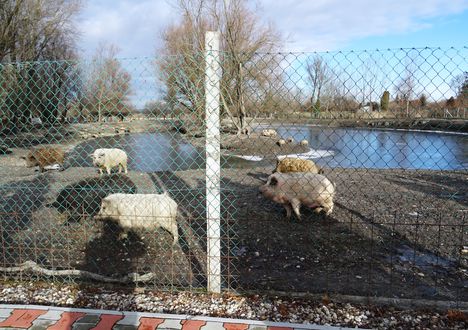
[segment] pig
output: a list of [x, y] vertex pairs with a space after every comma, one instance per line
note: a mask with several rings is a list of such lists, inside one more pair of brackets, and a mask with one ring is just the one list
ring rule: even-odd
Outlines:
[[56, 164], [63, 165], [65, 155], [63, 150], [59, 148], [51, 147], [39, 147], [41, 148], [31, 149], [26, 156], [21, 158], [26, 159], [26, 166], [29, 167], [39, 166], [40, 172], [44, 172], [46, 166]]
[[323, 210], [327, 216], [332, 213], [334, 205], [333, 200], [335, 193], [335, 186], [323, 175], [307, 172], [309, 173], [275, 173], [269, 176], [266, 183], [258, 188], [263, 196], [272, 200], [277, 203], [281, 204], [285, 207], [288, 220], [291, 216], [291, 208], [299, 220], [301, 218], [300, 209], [302, 204], [313, 209], [317, 213]]
[[93, 158], [93, 165], [97, 166], [101, 175], [103, 174], [103, 168], [107, 169], [106, 170], [107, 174], [111, 174], [111, 169], [118, 166], [119, 168], [119, 173], [121, 173], [123, 167], [124, 172], [128, 174], [127, 167], [127, 154], [123, 150], [115, 148], [106, 149], [105, 147], [101, 149], [96, 149], [93, 154], [89, 155]]
[[302, 146], [306, 147], [310, 144], [309, 143], [307, 140], [303, 139], [304, 140], [301, 140], [299, 144], [301, 145], [299, 146]]
[[159, 228], [163, 228], [173, 236], [173, 245], [178, 243], [177, 211], [178, 205], [166, 192], [162, 194], [130, 194], [118, 193], [109, 195], [102, 200], [100, 210], [95, 217], [96, 220], [110, 220], [118, 223], [125, 233], [129, 230], [141, 228], [150, 230]]
[[286, 143], [287, 142], [283, 139], [279, 139], [276, 143], [277, 145], [281, 147], [285, 145]]
[[261, 135], [267, 137], [275, 137], [277, 134], [276, 130], [272, 129], [263, 129]]
[[295, 139], [294, 141], [294, 138], [291, 136], [287, 138], [286, 141], [289, 145], [290, 144], [294, 143]]
[[248, 127], [245, 128], [241, 130], [241, 134], [247, 135], [249, 138], [251, 134], [251, 129]]
[[277, 172], [281, 173], [302, 172], [308, 172], [320, 174], [323, 174], [323, 170], [311, 160], [297, 158], [285, 157], [281, 159], [277, 159], [276, 167], [272, 173], [276, 173]]

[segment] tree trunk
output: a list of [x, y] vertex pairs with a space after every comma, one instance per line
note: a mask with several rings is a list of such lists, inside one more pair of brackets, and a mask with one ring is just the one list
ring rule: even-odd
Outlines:
[[98, 112], [98, 122], [101, 122], [102, 117], [101, 112], [102, 112], [101, 103], [103, 92], [101, 88], [100, 93], [98, 100], [98, 110], [97, 108]]
[[246, 115], [244, 103], [243, 86], [243, 72], [242, 63], [238, 63], [238, 67], [236, 79], [236, 94], [238, 111], [240, 128], [240, 131], [241, 135], [244, 131], [245, 127], [245, 119]]
[[236, 127], [238, 131], [239, 134], [241, 131], [240, 125], [236, 122], [236, 119], [231, 112], [223, 95], [223, 93], [221, 93], [221, 99], [224, 109], [225, 110], [227, 115], [229, 116]]

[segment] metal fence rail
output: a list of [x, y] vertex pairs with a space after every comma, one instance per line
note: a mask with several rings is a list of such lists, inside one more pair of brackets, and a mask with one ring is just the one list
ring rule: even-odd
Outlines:
[[[218, 289], [261, 292], [320, 293], [467, 302], [467, 165], [466, 112], [468, 101], [467, 48], [422, 48], [316, 53], [236, 54], [219, 51], [216, 44], [207, 39], [206, 53], [135, 59], [98, 58], [91, 61], [61, 61], [0, 64], [0, 270], [3, 280], [63, 281], [77, 283], [112, 283], [169, 290]], [[301, 218], [286, 215], [300, 203]]]

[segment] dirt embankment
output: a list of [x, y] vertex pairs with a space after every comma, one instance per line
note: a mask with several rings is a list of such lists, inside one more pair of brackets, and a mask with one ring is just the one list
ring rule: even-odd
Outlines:
[[468, 120], [458, 119], [439, 119], [417, 118], [412, 119], [402, 118], [378, 118], [341, 119], [315, 119], [295, 118], [293, 117], [286, 120], [276, 119], [257, 119], [251, 121], [252, 125], [262, 124], [279, 125], [301, 125], [318, 125], [326, 127], [339, 127], [362, 128], [375, 128], [398, 129], [406, 129], [436, 131], [442, 131], [468, 133]]
[[436, 131], [446, 131], [453, 132], [468, 133], [468, 120], [453, 120], [431, 119], [390, 120], [376, 119], [372, 120], [346, 123], [347, 122], [340, 123], [339, 126], [344, 127], [361, 127], [382, 128], [405, 129]]

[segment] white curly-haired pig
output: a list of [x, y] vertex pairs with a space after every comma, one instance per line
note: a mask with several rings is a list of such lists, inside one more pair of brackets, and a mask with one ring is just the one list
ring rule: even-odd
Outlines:
[[173, 245], [178, 242], [177, 209], [177, 204], [167, 193], [159, 194], [130, 194], [116, 193], [105, 197], [102, 201], [100, 210], [94, 218], [98, 220], [110, 220], [118, 223], [125, 233], [129, 230], [141, 228], [149, 230], [162, 228], [169, 232], [173, 237]]
[[279, 139], [276, 143], [276, 145], [280, 146], [281, 147], [285, 145], [286, 143], [287, 142], [283, 139]]
[[277, 136], [277, 131], [274, 129], [263, 129], [261, 135], [267, 137], [273, 137]]
[[269, 176], [266, 184], [259, 187], [260, 192], [266, 197], [277, 203], [281, 204], [285, 207], [287, 214], [287, 218], [291, 217], [291, 208], [300, 220], [300, 208], [302, 204], [310, 208], [314, 208], [317, 213], [323, 210], [327, 215], [331, 214], [334, 206], [333, 201], [335, 193], [335, 187], [325, 176], [315, 173], [306, 172], [308, 173], [275, 173]]
[[101, 148], [95, 150], [91, 156], [93, 160], [93, 165], [98, 167], [100, 174], [103, 174], [103, 169], [106, 169], [107, 174], [111, 174], [112, 168], [119, 167], [119, 174], [123, 169], [126, 174], [127, 172], [127, 156], [126, 152], [120, 149], [114, 148]]

